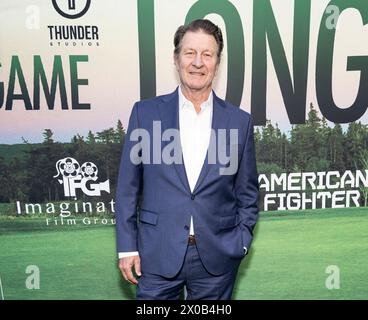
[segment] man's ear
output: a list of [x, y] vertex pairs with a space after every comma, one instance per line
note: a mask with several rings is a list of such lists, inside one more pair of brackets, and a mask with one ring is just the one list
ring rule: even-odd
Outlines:
[[219, 70], [220, 62], [219, 60], [217, 64], [216, 63], [215, 76], [217, 76]]
[[173, 57], [174, 64], [175, 66], [177, 71], [179, 71], [179, 66], [178, 57], [174, 52]]

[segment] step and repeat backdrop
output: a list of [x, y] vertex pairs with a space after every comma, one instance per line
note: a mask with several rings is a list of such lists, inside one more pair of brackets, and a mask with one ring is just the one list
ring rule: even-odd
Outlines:
[[124, 282], [118, 270], [115, 243], [115, 194], [119, 162], [131, 110], [135, 101], [173, 92], [179, 82], [173, 59], [173, 37], [178, 26], [205, 16], [222, 28], [225, 42], [224, 52], [213, 89], [218, 95], [252, 114], [260, 188], [260, 219], [256, 229], [252, 252], [244, 259], [234, 293], [234, 299], [366, 299], [368, 295], [367, 273], [368, 253], [368, 127], [368, 2], [364, 0], [131, 0], [124, 1], [109, 0], [2, 0], [0, 4], [0, 299], [135, 299], [135, 287]]

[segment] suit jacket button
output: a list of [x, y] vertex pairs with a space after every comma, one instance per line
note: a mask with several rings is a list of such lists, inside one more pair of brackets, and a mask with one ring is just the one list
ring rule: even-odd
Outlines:
[[191, 200], [194, 200], [195, 199], [195, 195], [193, 194], [191, 194]]

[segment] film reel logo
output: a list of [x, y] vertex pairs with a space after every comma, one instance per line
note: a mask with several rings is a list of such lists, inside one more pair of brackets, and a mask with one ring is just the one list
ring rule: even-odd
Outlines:
[[85, 195], [92, 196], [100, 196], [102, 191], [110, 193], [110, 186], [109, 179], [103, 182], [97, 183], [92, 183], [97, 181], [98, 177], [98, 167], [94, 163], [90, 162], [86, 162], [81, 165], [79, 165], [78, 161], [70, 157], [66, 157], [68, 158], [61, 159], [56, 162], [56, 166], [57, 174], [53, 177], [55, 178], [59, 177], [63, 179], [58, 179], [58, 182], [64, 186], [64, 193], [65, 197], [76, 197], [76, 190], [81, 189]]

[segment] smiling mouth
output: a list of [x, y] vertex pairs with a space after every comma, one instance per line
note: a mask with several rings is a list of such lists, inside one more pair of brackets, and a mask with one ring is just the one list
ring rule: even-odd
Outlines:
[[199, 72], [188, 72], [192, 75], [199, 76], [203, 76], [206, 74]]

